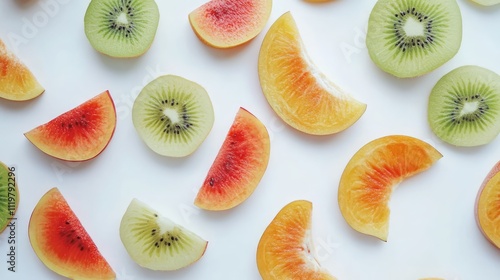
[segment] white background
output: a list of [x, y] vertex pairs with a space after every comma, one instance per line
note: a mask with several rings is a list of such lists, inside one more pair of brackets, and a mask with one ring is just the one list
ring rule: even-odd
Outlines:
[[[375, 0], [351, 1], [341, 0], [320, 4], [313, 4], [298, 0], [275, 0], [270, 18], [263, 32], [247, 45], [229, 50], [217, 50], [204, 45], [197, 39], [188, 22], [188, 13], [202, 4], [204, 0], [171, 1], [157, 0], [161, 16], [156, 38], [149, 52], [136, 59], [113, 59], [97, 53], [89, 44], [83, 31], [83, 17], [89, 1], [45, 0], [23, 5], [22, 1], [0, 0], [0, 36], [30, 68], [47, 91], [39, 98], [22, 104], [0, 100], [0, 161], [16, 166], [21, 199], [17, 215], [17, 273], [7, 271], [7, 231], [0, 235], [0, 279], [58, 279], [57, 275], [44, 266], [31, 249], [27, 234], [30, 214], [41, 196], [52, 187], [58, 187], [117, 274], [117, 279], [260, 279], [255, 260], [257, 244], [264, 229], [283, 206], [297, 198], [313, 201], [313, 236], [320, 262], [339, 280], [396, 280], [441, 277], [451, 280], [491, 280], [500, 278], [500, 251], [488, 243], [478, 230], [474, 218], [474, 203], [477, 191], [485, 175], [500, 158], [500, 138], [485, 146], [476, 148], [456, 148], [442, 142], [432, 134], [426, 120], [428, 94], [439, 78], [456, 67], [468, 64], [479, 65], [500, 73], [500, 7], [482, 8], [464, 0], [458, 0], [463, 16], [463, 41], [459, 53], [442, 67], [423, 77], [401, 80], [382, 72], [370, 60], [364, 42], [367, 20]], [[315, 137], [302, 134], [285, 125], [273, 112], [261, 92], [257, 71], [257, 58], [261, 42], [270, 25], [287, 10], [292, 12], [310, 57], [328, 77], [369, 107], [357, 123], [345, 131], [333, 136]], [[337, 187], [343, 169], [353, 154], [368, 141], [390, 134], [406, 134], [429, 142], [445, 156], [430, 169], [403, 182], [391, 198], [391, 219], [388, 243], [357, 233], [346, 224], [337, 206]], [[147, 148], [135, 132], [131, 119], [131, 106], [136, 95], [146, 83], [162, 74], [175, 74], [197, 82], [207, 90], [212, 100], [216, 118], [212, 131], [197, 151], [187, 158], [175, 159], [158, 156]], [[267, 127], [271, 136], [271, 155], [267, 172], [253, 195], [239, 207], [224, 212], [210, 213], [194, 208], [193, 200], [240, 106], [254, 113]], [[134, 196], [145, 202], [166, 216], [192, 230], [210, 242], [204, 257], [192, 266], [173, 272], [155, 272], [140, 268], [129, 258], [119, 238], [119, 222], [126, 208]], [[86, 101], [105, 90], [110, 90], [116, 104], [119, 119], [114, 137], [107, 148], [99, 157], [84, 163], [68, 163], [46, 156], [25, 139], [23, 133]]]

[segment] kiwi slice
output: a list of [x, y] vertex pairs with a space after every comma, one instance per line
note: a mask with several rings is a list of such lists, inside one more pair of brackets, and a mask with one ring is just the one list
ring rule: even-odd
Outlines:
[[15, 176], [8, 176], [14, 174], [10, 168], [4, 164], [5, 163], [0, 162], [0, 233], [4, 231], [15, 214], [18, 206], [19, 201], [19, 197], [16, 179]]
[[428, 120], [431, 128], [434, 133], [445, 142], [458, 146], [477, 146], [486, 144], [492, 141], [500, 132], [500, 76], [490, 70], [477, 66], [462, 66], [450, 72], [441, 78], [433, 88], [429, 98], [428, 107]]
[[112, 57], [136, 57], [145, 53], [150, 47], [155, 37], [159, 21], [159, 11], [155, 0], [92, 0], [89, 5], [85, 14], [84, 21], [84, 25], [85, 33], [91, 45], [98, 51]]
[[456, 0], [379, 0], [373, 8], [369, 18], [366, 43], [369, 54], [374, 63], [383, 70], [397, 77], [403, 78], [419, 76], [436, 69], [455, 56], [460, 47], [462, 38], [462, 22], [461, 13]]
[[136, 263], [143, 267], [154, 270], [176, 270], [194, 263], [204, 255], [208, 242], [192, 232], [186, 229], [167, 218], [162, 216], [146, 204], [137, 199], [133, 199], [127, 209], [121, 221], [120, 228], [120, 237], [124, 246], [131, 257]]
[[178, 76], [166, 75], [154, 80], [144, 87], [134, 102], [132, 113], [134, 127], [147, 146], [160, 155], [175, 157], [184, 157], [194, 152], [206, 138], [213, 127], [214, 119], [214, 110], [209, 95], [203, 87], [193, 82]]
[[495, 5], [500, 4], [500, 0], [470, 0], [473, 2], [480, 5], [485, 6], [491, 6]]

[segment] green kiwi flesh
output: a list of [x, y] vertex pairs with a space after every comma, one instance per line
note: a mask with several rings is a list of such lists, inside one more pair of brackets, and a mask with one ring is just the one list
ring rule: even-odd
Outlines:
[[459, 7], [455, 0], [379, 0], [373, 8], [369, 18], [366, 43], [369, 54], [374, 63], [384, 71], [401, 78], [417, 77], [434, 70], [453, 58], [460, 48], [462, 37], [462, 19]]
[[112, 57], [119, 57], [123, 58], [140, 56], [146, 52], [150, 47], [155, 37], [159, 21], [159, 11], [155, 0], [92, 0], [87, 8], [84, 19], [84, 27], [85, 33], [91, 45], [98, 51]]
[[9, 172], [11, 175], [13, 174], [6, 165], [0, 162], [0, 233], [4, 231], [13, 217], [17, 209], [19, 201], [19, 197], [16, 179], [15, 176], [9, 176]]
[[139, 135], [149, 148], [160, 155], [174, 157], [184, 157], [194, 152], [206, 138], [213, 127], [214, 119], [214, 110], [209, 95], [203, 87], [193, 82], [178, 76], [166, 75], [154, 80], [144, 87], [134, 102], [132, 113], [133, 123]]
[[493, 140], [500, 132], [500, 76], [490, 70], [477, 66], [462, 66], [450, 72], [441, 78], [433, 88], [429, 97], [428, 108], [428, 121], [432, 130], [439, 138], [448, 143], [457, 146], [477, 146], [487, 144]]
[[473, 2], [483, 6], [490, 6], [498, 4], [500, 4], [500, 0], [470, 0]]
[[165, 271], [170, 270], [176, 270], [193, 264], [203, 256], [207, 246], [208, 242], [192, 232], [186, 229], [167, 218], [162, 216], [157, 212], [146, 204], [137, 199], [133, 199], [127, 209], [121, 221], [120, 228], [120, 237], [123, 244], [131, 258], [139, 265], [148, 269]]

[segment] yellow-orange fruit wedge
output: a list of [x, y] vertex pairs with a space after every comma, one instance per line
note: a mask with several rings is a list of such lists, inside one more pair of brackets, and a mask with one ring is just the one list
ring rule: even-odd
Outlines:
[[346, 221], [351, 227], [359, 232], [376, 237], [387, 242], [390, 210], [388, 204], [391, 195], [395, 187], [404, 179], [426, 170], [443, 156], [429, 144], [416, 138], [400, 135], [393, 135], [376, 139], [363, 146], [351, 159], [342, 174], [338, 190], [338, 201], [341, 212]]
[[42, 94], [45, 90], [39, 83], [32, 73], [20, 60], [20, 59], [7, 49], [4, 43], [0, 39], [0, 98], [15, 101], [23, 101], [32, 99]]
[[333, 280], [337, 279], [328, 273], [317, 261], [314, 255], [315, 254], [311, 232], [312, 203], [305, 200], [298, 200], [290, 203], [283, 207], [265, 230], [259, 242], [257, 252], [257, 264], [259, 272], [263, 280], [290, 279], [325, 280]]
[[326, 135], [336, 133], [346, 129], [356, 122], [366, 110], [366, 105], [356, 100], [349, 94], [345, 92], [319, 71], [309, 58], [304, 47], [295, 22], [290, 11], [280, 16], [270, 28], [264, 39], [260, 50], [258, 64], [258, 72], [262, 90], [269, 104], [280, 118], [294, 128], [307, 134], [320, 135]]
[[480, 230], [487, 240], [491, 242], [495, 247], [500, 248], [500, 162], [498, 162], [487, 175], [480, 188], [477, 197], [475, 207], [475, 213], [476, 221]]

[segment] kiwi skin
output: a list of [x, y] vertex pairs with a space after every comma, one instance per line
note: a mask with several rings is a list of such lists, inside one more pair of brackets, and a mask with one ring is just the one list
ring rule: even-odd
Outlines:
[[[132, 58], [140, 56], [149, 50], [155, 38], [160, 16], [158, 6], [154, 0], [91, 0], [84, 17], [84, 28], [86, 36], [94, 49], [101, 53], [111, 57], [122, 58]], [[128, 23], [119, 23], [121, 19], [126, 19]]]
[[479, 66], [467, 65], [455, 69], [442, 77], [433, 88], [429, 97], [428, 108], [428, 122], [433, 132], [442, 140], [450, 144], [457, 146], [470, 147], [484, 145], [490, 143], [500, 132], [500, 76], [494, 72]]
[[[372, 60], [381, 70], [400, 78], [408, 78], [421, 76], [438, 68], [455, 56], [460, 48], [462, 39], [462, 16], [456, 0], [379, 0], [375, 5], [370, 15], [366, 40], [367, 49]], [[414, 35], [407, 33], [407, 26], [409, 32], [422, 32], [422, 34]], [[416, 1], [421, 7], [413, 5]]]

